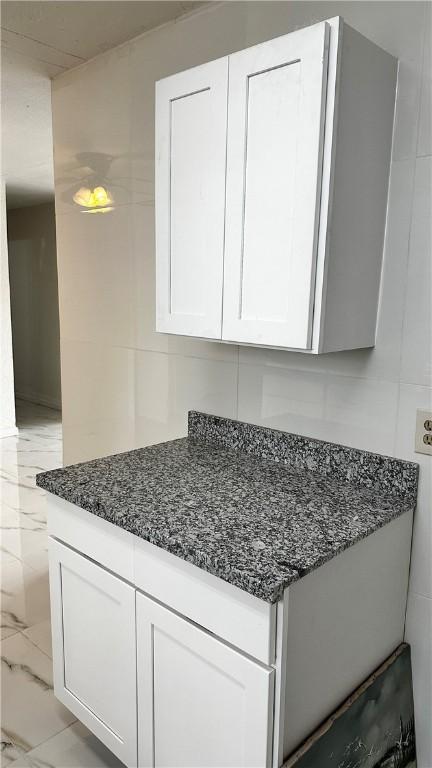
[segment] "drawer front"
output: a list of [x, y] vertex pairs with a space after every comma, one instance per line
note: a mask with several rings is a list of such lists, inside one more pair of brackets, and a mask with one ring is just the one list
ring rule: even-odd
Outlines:
[[133, 548], [134, 536], [121, 528], [67, 501], [48, 493], [47, 502], [48, 531], [51, 536], [65, 543], [69, 546], [100, 564], [126, 580], [133, 583]]
[[138, 588], [250, 655], [266, 664], [274, 664], [275, 655], [276, 605], [267, 603], [175, 556], [140, 539], [135, 538], [134, 562], [135, 566], [135, 583]]

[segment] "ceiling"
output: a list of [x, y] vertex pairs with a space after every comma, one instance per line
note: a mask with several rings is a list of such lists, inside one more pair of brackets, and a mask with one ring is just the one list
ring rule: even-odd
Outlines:
[[174, 19], [199, 6], [204, 2], [181, 2], [141, 0], [44, 0], [2, 0], [0, 5], [1, 15], [1, 81], [2, 175], [6, 181], [8, 207], [13, 208], [37, 204], [53, 199], [53, 154], [51, 124], [51, 78], [95, 56], [100, 53], [161, 24]]

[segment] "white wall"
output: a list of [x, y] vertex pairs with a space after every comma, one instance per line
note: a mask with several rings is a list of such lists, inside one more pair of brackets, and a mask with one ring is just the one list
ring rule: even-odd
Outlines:
[[17, 434], [15, 419], [14, 380], [10, 310], [8, 254], [5, 184], [2, 179], [0, 193], [1, 222], [0, 227], [1, 246], [0, 261], [0, 307], [1, 311], [0, 342], [0, 362], [1, 366], [0, 377], [0, 438]]
[[[233, 2], [212, 7], [133, 41], [55, 79], [53, 92], [57, 227], [59, 266], [65, 463], [165, 440], [185, 434], [188, 408], [196, 408], [418, 461], [421, 466], [420, 495], [416, 518], [407, 635], [413, 646], [419, 768], [432, 768], [431, 705], [432, 675], [432, 590], [431, 457], [414, 454], [415, 409], [430, 407], [432, 379], [430, 324], [430, 182], [432, 145], [427, 80], [430, 57], [430, 5], [417, 2]], [[313, 357], [157, 335], [154, 331], [154, 80], [337, 13], [400, 60], [400, 66], [383, 279], [376, 349]], [[74, 190], [89, 179], [89, 167], [96, 170], [115, 195], [116, 210], [106, 215], [82, 215], [71, 201]]]
[[16, 397], [56, 408], [61, 408], [59, 325], [55, 217], [54, 204], [46, 204], [10, 210], [8, 216], [9, 265], [15, 385]]

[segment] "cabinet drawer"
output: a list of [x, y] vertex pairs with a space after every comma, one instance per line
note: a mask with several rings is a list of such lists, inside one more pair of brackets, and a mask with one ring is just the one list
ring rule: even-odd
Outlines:
[[134, 536], [121, 528], [63, 499], [48, 493], [46, 498], [48, 523], [48, 531], [51, 536], [65, 543], [69, 546], [98, 563], [129, 582], [133, 582], [133, 546]]
[[266, 664], [273, 664], [275, 655], [276, 605], [265, 602], [183, 560], [136, 537], [134, 554], [135, 572], [135, 583], [137, 587], [151, 596], [247, 653]]

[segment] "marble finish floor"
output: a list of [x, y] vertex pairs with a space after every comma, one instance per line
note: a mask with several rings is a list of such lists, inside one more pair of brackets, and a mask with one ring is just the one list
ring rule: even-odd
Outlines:
[[1, 559], [1, 767], [30, 768], [122, 768], [122, 764], [66, 709], [53, 696], [46, 521], [43, 498], [46, 493], [34, 485], [37, 472], [62, 466], [62, 431], [59, 411], [19, 401], [17, 407], [18, 436], [0, 439]]

